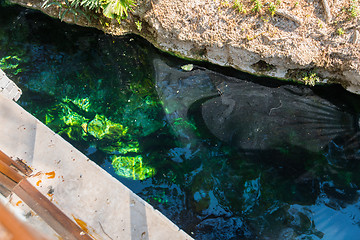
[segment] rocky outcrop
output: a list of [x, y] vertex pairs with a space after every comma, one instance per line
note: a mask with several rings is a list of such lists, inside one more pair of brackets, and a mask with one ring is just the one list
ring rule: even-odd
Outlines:
[[[298, 1], [291, 0], [271, 2], [248, 0], [243, 0], [239, 5], [235, 5], [241, 1], [213, 0], [139, 0], [138, 5], [128, 18], [119, 24], [117, 21], [104, 18], [91, 18], [90, 22], [85, 18], [80, 16], [76, 24], [98, 28], [109, 34], [118, 35], [133, 33], [140, 35], [149, 41], [158, 48], [184, 58], [208, 61], [223, 66], [230, 66], [240, 70], [255, 74], [300, 81], [311, 84], [316, 81], [325, 83], [330, 82], [340, 83], [348, 90], [355, 93], [360, 93], [360, 14], [358, 2], [352, 0], [334, 1], [321, 0]], [[41, 0], [11, 0], [14, 2], [27, 7], [38, 9], [54, 17], [59, 17], [60, 8], [53, 6], [43, 9]], [[71, 23], [75, 23], [73, 17], [69, 11], [62, 20]], [[257, 3], [261, 3], [259, 9], [255, 8]]]

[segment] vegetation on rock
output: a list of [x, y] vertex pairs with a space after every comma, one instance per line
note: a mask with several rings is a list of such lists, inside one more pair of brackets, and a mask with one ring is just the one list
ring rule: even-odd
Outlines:
[[119, 21], [124, 18], [128, 17], [128, 11], [132, 11], [136, 4], [134, 0], [63, 0], [46, 0], [43, 4], [43, 8], [47, 8], [52, 5], [58, 6], [59, 10], [59, 17], [62, 21], [66, 13], [72, 13], [74, 17], [74, 21], [77, 22], [78, 15], [82, 15], [90, 21], [90, 17], [95, 15], [89, 13], [100, 13], [104, 16], [111, 19], [115, 19]]

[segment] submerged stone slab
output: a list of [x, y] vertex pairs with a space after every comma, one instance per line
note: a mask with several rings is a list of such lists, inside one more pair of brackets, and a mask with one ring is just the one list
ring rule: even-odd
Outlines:
[[[20, 159], [26, 162], [33, 170], [33, 174], [28, 180], [70, 218], [76, 222], [90, 235], [96, 239], [192, 239], [186, 233], [181, 230], [173, 223], [147, 203], [106, 172], [67, 142], [14, 102], [0, 95], [0, 121], [2, 125], [0, 132], [0, 149], [14, 159]], [[14, 195], [8, 200], [20, 209], [28, 222], [52, 239], [57, 239], [56, 234], [50, 229]]]
[[0, 69], [0, 93], [7, 98], [16, 101], [19, 99], [22, 93], [21, 89], [12, 81], [8, 78], [4, 72]]

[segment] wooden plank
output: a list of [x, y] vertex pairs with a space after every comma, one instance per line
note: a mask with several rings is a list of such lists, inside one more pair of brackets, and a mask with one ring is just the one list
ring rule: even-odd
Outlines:
[[8, 156], [0, 150], [0, 160], [2, 161], [9, 166], [13, 166], [14, 167], [22, 173], [27, 176], [29, 176], [32, 172], [32, 170], [24, 163], [19, 160], [15, 161], [13, 160]]
[[22, 223], [12, 214], [0, 203], [0, 224], [12, 235], [12, 239], [31, 240], [45, 240], [47, 239], [43, 237], [33, 230], [28, 228], [27, 226]]
[[1, 222], [0, 225], [0, 239], [3, 240], [13, 240], [13, 237], [11, 233], [6, 229], [4, 228], [6, 227], [2, 226]]
[[69, 240], [91, 240], [92, 238], [88, 235], [49, 200], [43, 195], [31, 184], [15, 170], [9, 166], [14, 165], [14, 161], [5, 154], [0, 151], [0, 183], [6, 188], [14, 192], [19, 197], [34, 211], [51, 227], [64, 239]]
[[59, 209], [49, 200], [43, 195], [32, 185], [24, 178], [18, 185], [14, 187], [13, 192], [17, 195], [33, 210], [51, 227], [62, 237], [69, 240], [91, 240], [92, 238], [88, 235]]
[[7, 188], [1, 184], [1, 179], [0, 181], [0, 194], [1, 194], [5, 197], [7, 198], [11, 193], [11, 191]]
[[1, 160], [5, 163], [10, 166], [12, 162], [12, 159], [9, 157], [4, 153], [0, 150], [0, 160]]
[[18, 159], [19, 160], [13, 161], [13, 166], [17, 168], [20, 171], [26, 176], [29, 177], [32, 173], [33, 172], [31, 168], [24, 162]]
[[0, 161], [0, 172], [2, 173], [9, 178], [18, 183], [19, 182], [24, 178], [17, 172], [4, 162], [2, 161]]
[[10, 191], [15, 187], [17, 183], [12, 180], [6, 176], [2, 173], [0, 173], [0, 185], [1, 185], [6, 188]]

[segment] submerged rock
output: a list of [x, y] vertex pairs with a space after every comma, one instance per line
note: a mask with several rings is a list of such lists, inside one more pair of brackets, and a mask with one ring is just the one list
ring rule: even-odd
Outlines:
[[113, 155], [111, 158], [112, 162], [112, 166], [114, 167], [116, 173], [121, 176], [123, 177], [130, 178], [134, 180], [144, 180], [155, 175], [156, 172], [155, 169], [147, 166], [143, 164], [143, 158], [141, 155], [133, 156], [119, 156]]
[[276, 149], [282, 147], [288, 147], [292, 146], [301, 148], [316, 152], [323, 150], [331, 140], [344, 136], [353, 136], [358, 132], [357, 117], [353, 114], [316, 95], [309, 89], [297, 86], [282, 86], [275, 88], [265, 87], [251, 82], [241, 81], [224, 77], [223, 82], [219, 83], [214, 82], [221, 92], [219, 96], [208, 100], [201, 105], [201, 111], [203, 120], [210, 132], [223, 141], [228, 142], [242, 149], [255, 150]]
[[118, 123], [115, 123], [105, 117], [106, 116], [96, 114], [95, 118], [90, 122], [88, 124], [87, 128], [87, 132], [96, 138], [99, 139], [107, 138], [108, 139], [118, 139], [126, 135], [127, 129], [127, 128], [122, 125]]
[[297, 148], [312, 152], [319, 152], [324, 151], [332, 140], [342, 139], [343, 143], [347, 144], [343, 139], [354, 141], [352, 137], [356, 138], [359, 128], [357, 115], [348, 106], [339, 106], [324, 98], [317, 95], [312, 89], [297, 85], [285, 85], [270, 87], [256, 83], [230, 77], [204, 69], [197, 69], [191, 72], [184, 72], [179, 69], [172, 68], [159, 60], [155, 60], [154, 64], [157, 74], [156, 85], [160, 98], [163, 102], [167, 116], [173, 127], [184, 139], [189, 137], [194, 129], [187, 130], [175, 121], [180, 118], [184, 121], [188, 120], [190, 111], [195, 114], [195, 128], [204, 127], [214, 136], [240, 150], [249, 152], [262, 151], [279, 151], [285, 153]]
[[[227, 76], [195, 66], [193, 71], [185, 72], [179, 67], [171, 67], [160, 60], [155, 60], [156, 89], [163, 104], [168, 122], [180, 142], [178, 149], [186, 149], [186, 153], [178, 154], [174, 162], [184, 165], [200, 161], [198, 168], [187, 174], [188, 182], [189, 207], [198, 214], [200, 223], [196, 227], [200, 239], [204, 236], [212, 238], [219, 238], [218, 231], [227, 239], [239, 237], [243, 239], [322, 239], [326, 230], [330, 239], [337, 239], [324, 226], [323, 222], [329, 222], [329, 215], [319, 220], [318, 216], [332, 208], [331, 230], [345, 219], [339, 216], [344, 207], [357, 208], [360, 179], [356, 173], [359, 169], [359, 139], [358, 112], [342, 101], [341, 105], [331, 101], [315, 89], [297, 85], [286, 85], [268, 86]], [[351, 224], [358, 233], [358, 228], [350, 218], [345, 217]], [[231, 224], [232, 215], [242, 216]], [[221, 231], [216, 227], [221, 223]], [[223, 223], [224, 217], [229, 224]], [[318, 212], [313, 214], [312, 208]], [[226, 151], [232, 152], [227, 156]]]

